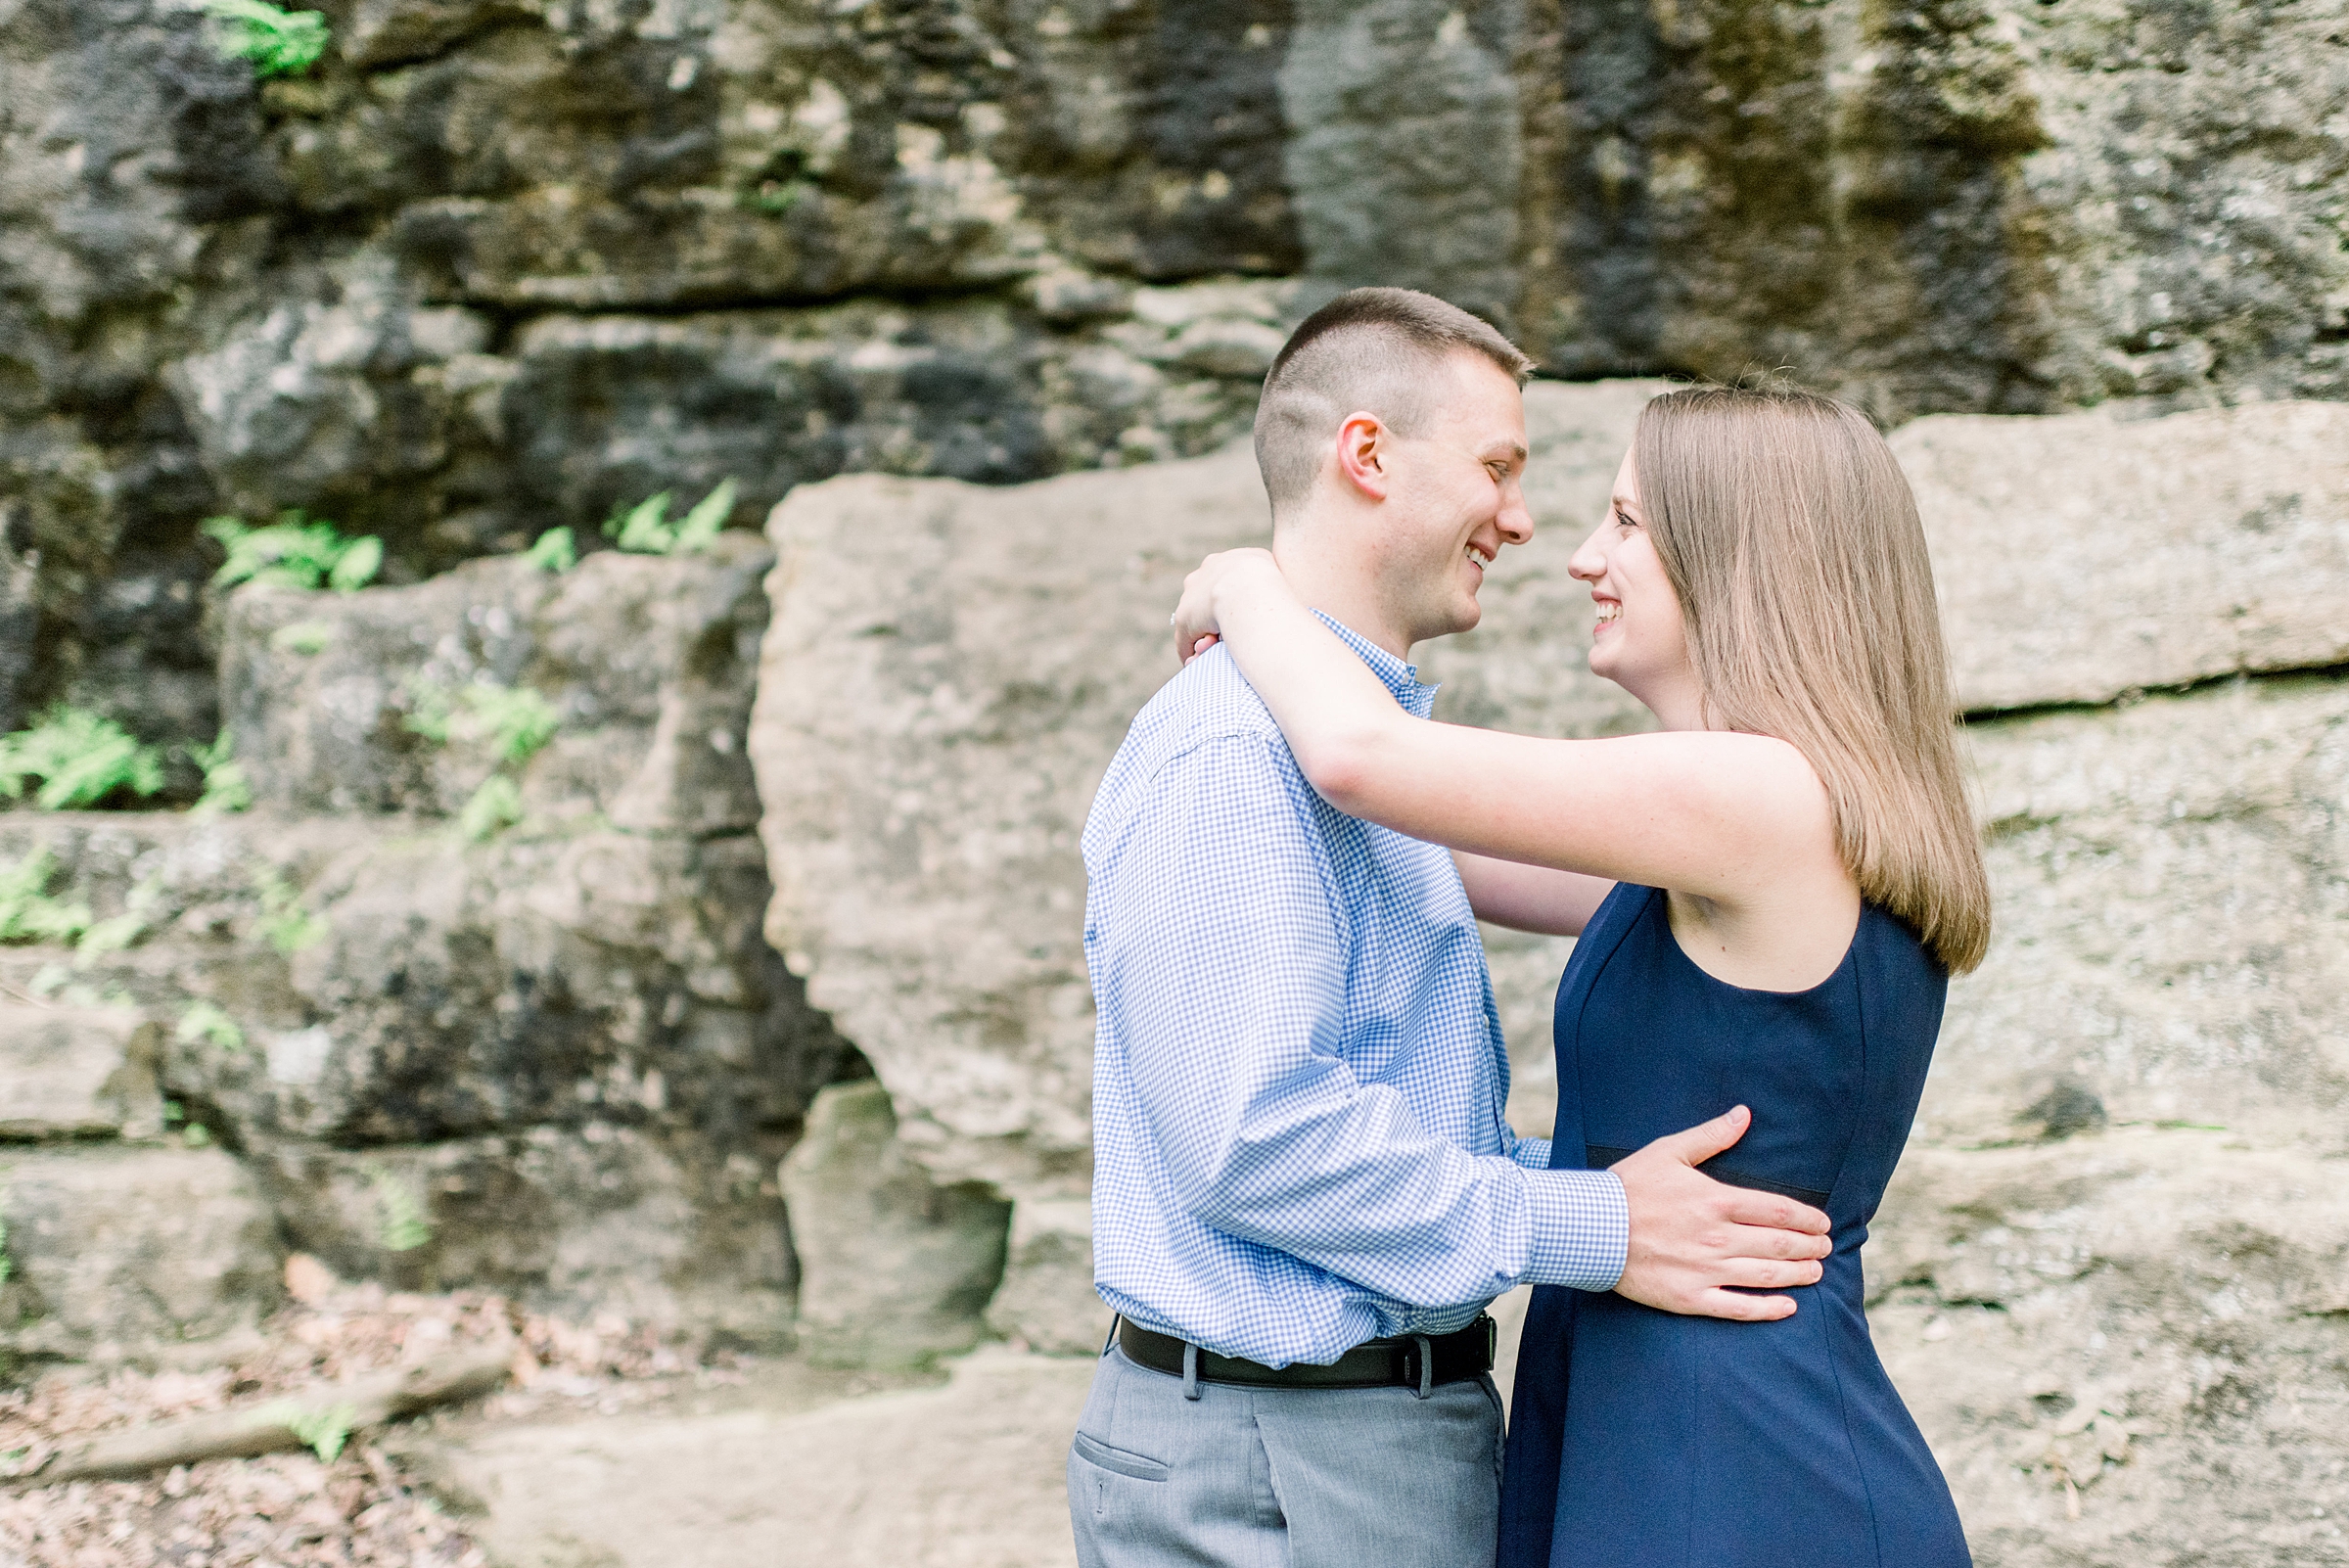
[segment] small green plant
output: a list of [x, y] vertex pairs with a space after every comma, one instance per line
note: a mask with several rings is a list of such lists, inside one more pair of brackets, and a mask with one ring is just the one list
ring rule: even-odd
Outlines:
[[77, 967], [85, 967], [100, 954], [127, 949], [149, 929], [162, 891], [160, 879], [151, 876], [132, 889], [121, 913], [90, 923], [75, 943]]
[[289, 1403], [283, 1408], [283, 1424], [324, 1462], [331, 1463], [340, 1455], [355, 1429], [357, 1410], [354, 1405], [341, 1404], [322, 1409], [303, 1409]]
[[216, 46], [223, 58], [243, 58], [251, 62], [260, 77], [300, 74], [310, 69], [324, 52], [330, 35], [327, 18], [315, 11], [288, 12], [261, 0], [206, 0], [205, 8], [220, 26]]
[[523, 764], [551, 739], [561, 724], [560, 712], [533, 688], [474, 683], [452, 691], [420, 681], [411, 686], [412, 712], [405, 722], [408, 729], [440, 745], [455, 741], [486, 744], [500, 762], [514, 767]]
[[673, 525], [666, 517], [672, 493], [666, 490], [610, 517], [601, 531], [624, 552], [658, 555], [686, 554], [704, 550], [721, 531], [738, 492], [737, 483], [730, 478], [723, 481]]
[[577, 558], [574, 531], [569, 526], [562, 526], [544, 530], [525, 554], [525, 560], [540, 570], [555, 575], [560, 575], [575, 566]]
[[174, 1038], [181, 1043], [193, 1044], [202, 1041], [227, 1054], [242, 1054], [247, 1041], [242, 1030], [228, 1014], [209, 1000], [196, 999], [182, 1011], [174, 1032]]
[[183, 1142], [186, 1147], [193, 1149], [199, 1149], [210, 1146], [212, 1137], [207, 1127], [200, 1123], [191, 1123], [184, 1128]]
[[233, 760], [234, 737], [224, 726], [208, 746], [188, 748], [186, 756], [202, 770], [205, 782], [203, 792], [192, 811], [200, 815], [242, 812], [253, 805], [252, 790], [242, 765]]
[[326, 919], [303, 906], [299, 892], [288, 885], [273, 869], [263, 869], [253, 883], [263, 907], [256, 927], [275, 949], [289, 957], [322, 941], [332, 929]]
[[480, 843], [522, 821], [525, 813], [519, 789], [511, 778], [502, 773], [486, 778], [468, 800], [458, 815], [459, 830], [468, 841]]
[[346, 539], [331, 521], [307, 519], [299, 509], [284, 511], [274, 524], [254, 528], [232, 516], [213, 517], [201, 524], [202, 531], [222, 545], [228, 556], [211, 580], [222, 588], [249, 580], [302, 589], [329, 587], [341, 592], [353, 592], [372, 581], [384, 560], [381, 539], [372, 535]]
[[317, 621], [303, 621], [286, 624], [271, 634], [268, 644], [273, 651], [294, 653], [305, 656], [314, 656], [332, 643], [337, 628], [332, 623]]
[[154, 796], [164, 786], [161, 753], [139, 742], [116, 722], [89, 711], [59, 704], [51, 709], [31, 727], [0, 738], [0, 799], [20, 799], [29, 778], [42, 780], [33, 800], [40, 808], [56, 810], [95, 805], [121, 789], [140, 797]]
[[[0, 870], [0, 943], [76, 942], [93, 924], [87, 903], [51, 899], [46, 892], [55, 872], [54, 862], [46, 847], [36, 847], [13, 865]], [[35, 985], [48, 976], [50, 966], [45, 966]]]
[[385, 1168], [373, 1165], [364, 1172], [378, 1208], [380, 1243], [387, 1252], [407, 1252], [425, 1246], [433, 1239], [434, 1230], [421, 1200], [409, 1185]]

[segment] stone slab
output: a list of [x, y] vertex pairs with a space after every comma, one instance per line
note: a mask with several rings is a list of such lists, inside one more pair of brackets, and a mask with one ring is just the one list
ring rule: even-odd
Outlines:
[[0, 1217], [5, 1217], [11, 1275], [0, 1298], [0, 1342], [20, 1353], [81, 1356], [159, 1342], [207, 1339], [251, 1326], [279, 1300], [282, 1252], [273, 1219], [242, 1165], [220, 1149], [101, 1147], [0, 1151]]
[[405, 1290], [493, 1290], [533, 1308], [582, 1319], [606, 1312], [668, 1331], [724, 1335], [737, 1345], [775, 1349], [789, 1343], [795, 1269], [783, 1208], [770, 1173], [697, 1141], [601, 1121], [433, 1143], [349, 1150], [288, 1142], [255, 1147], [249, 1163], [292, 1243], [347, 1277], [374, 1278]]
[[[754, 537], [735, 531], [701, 554], [656, 557], [598, 551], [559, 576], [513, 557], [477, 562], [418, 584], [341, 594], [251, 585], [230, 596], [222, 629], [221, 696], [237, 758], [259, 805], [290, 810], [454, 815], [493, 771], [516, 775], [525, 812], [542, 817], [600, 815], [631, 830], [705, 833], [745, 830], [757, 819], [756, 796], [740, 744], [766, 609], [757, 585], [769, 558]], [[438, 743], [411, 727], [436, 700], [444, 711], [475, 684], [534, 692], [560, 719], [545, 747], [519, 765], [501, 761], [493, 735], [459, 732]]]
[[1010, 1207], [974, 1183], [942, 1184], [909, 1156], [898, 1138], [888, 1091], [875, 1080], [834, 1084], [815, 1096], [805, 1134], [782, 1164], [781, 1180], [801, 1268], [798, 1321], [801, 1349], [818, 1365], [895, 1367], [923, 1364], [942, 1355], [967, 1350], [981, 1338], [987, 1305], [1003, 1278]]
[[1883, 1358], [1950, 1477], [1978, 1560], [2128, 1568], [2140, 1565], [2349, 1563], [2329, 1480], [2349, 1469], [2349, 1395], [2338, 1376], [2349, 1339], [2349, 1208], [2340, 1201], [2343, 1149], [2255, 1149], [2231, 1131], [2137, 1127], [2080, 1135], [2055, 1147], [1911, 1151], [1878, 1218], [1869, 1251], [1872, 1329]]
[[162, 1031], [130, 1007], [27, 1006], [0, 1001], [0, 1141], [35, 1141], [149, 1134], [161, 1130], [156, 1077]]
[[824, 1568], [885, 1563], [909, 1568], [1074, 1568], [1064, 1477], [1067, 1449], [1094, 1368], [1089, 1359], [1045, 1358], [992, 1350], [961, 1360], [944, 1387], [888, 1392], [812, 1408], [764, 1407], [699, 1415], [626, 1415], [572, 1424], [492, 1428], [463, 1434], [438, 1456], [437, 1469], [483, 1511], [466, 1526], [503, 1568]]
[[1996, 897], [1992, 949], [1982, 969], [1956, 982], [1915, 1135], [1918, 1142], [1949, 1145], [2044, 1137], [2049, 1094], [2085, 1095], [2068, 1118], [2219, 1123], [2286, 1143], [2338, 1127], [2349, 1087], [2349, 680], [2305, 676], [2224, 686], [2105, 711], [2050, 714], [1969, 726], [1988, 827], [1987, 857]]
[[2134, 689], [2177, 686], [2226, 673], [2328, 667], [2349, 661], [2349, 403], [2283, 401], [2130, 420], [2103, 411], [2046, 418], [1945, 415], [1916, 420], [1894, 433], [1891, 442], [1915, 489], [1934, 556], [1961, 705], [1970, 712], [2106, 700]]
[[1113, 1315], [1095, 1290], [1089, 1199], [1082, 1198], [1014, 1198], [1002, 1280], [988, 1306], [986, 1322], [991, 1333], [1045, 1354], [1085, 1355], [1100, 1351]]

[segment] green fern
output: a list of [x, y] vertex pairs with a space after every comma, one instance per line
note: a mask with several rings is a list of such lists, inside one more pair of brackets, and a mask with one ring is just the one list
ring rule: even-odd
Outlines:
[[300, 589], [330, 587], [340, 592], [353, 592], [371, 582], [382, 566], [382, 540], [373, 535], [347, 539], [331, 521], [307, 519], [299, 509], [284, 511], [274, 524], [254, 528], [232, 516], [205, 520], [200, 530], [222, 545], [228, 556], [211, 580], [222, 588], [249, 580]]
[[76, 965], [85, 967], [98, 955], [129, 948], [149, 930], [162, 892], [160, 878], [149, 877], [132, 889], [121, 913], [91, 923], [76, 941]]
[[434, 1229], [421, 1200], [408, 1184], [384, 1167], [370, 1166], [363, 1172], [377, 1203], [379, 1214], [379, 1241], [387, 1252], [408, 1252], [425, 1246], [433, 1239]]
[[0, 799], [17, 800], [23, 795], [26, 779], [38, 777], [42, 782], [33, 799], [41, 809], [65, 809], [95, 805], [120, 789], [143, 798], [158, 794], [164, 784], [161, 753], [139, 742], [116, 722], [89, 711], [57, 704], [29, 729], [0, 737]]
[[254, 886], [263, 909], [255, 927], [280, 954], [289, 957], [322, 941], [332, 930], [326, 919], [303, 906], [299, 892], [288, 885], [274, 870], [265, 869], [255, 878]]
[[241, 1029], [227, 1013], [209, 1000], [193, 1000], [183, 1011], [174, 1030], [174, 1038], [178, 1042], [190, 1044], [203, 1041], [227, 1054], [241, 1054], [247, 1044]]
[[525, 554], [525, 560], [540, 570], [553, 575], [560, 575], [575, 566], [577, 558], [574, 532], [570, 527], [557, 527], [544, 531]]
[[544, 747], [561, 725], [561, 713], [534, 689], [527, 686], [505, 687], [475, 682], [451, 692], [426, 681], [411, 685], [412, 710], [404, 727], [440, 745], [455, 741], [486, 743], [500, 762], [518, 767]]
[[272, 651], [297, 653], [305, 656], [314, 655], [324, 650], [333, 640], [337, 628], [329, 622], [305, 621], [290, 623], [270, 634], [269, 645]]
[[208, 746], [187, 748], [187, 757], [202, 770], [205, 781], [203, 793], [193, 810], [198, 815], [242, 812], [253, 805], [253, 794], [242, 765], [233, 760], [234, 737], [224, 726]]
[[288, 12], [261, 0], [206, 0], [206, 9], [219, 24], [218, 48], [223, 58], [243, 58], [253, 63], [256, 75], [263, 77], [299, 74], [309, 69], [323, 54], [330, 38], [328, 20], [316, 11]]
[[494, 774], [483, 783], [468, 800], [458, 815], [459, 830], [467, 840], [478, 844], [524, 820], [524, 811], [520, 792], [513, 780], [503, 774]]
[[340, 1455], [356, 1427], [357, 1408], [346, 1403], [320, 1409], [303, 1409], [289, 1403], [281, 1407], [283, 1425], [324, 1462], [331, 1463]]
[[609, 519], [601, 530], [624, 552], [663, 555], [700, 552], [717, 537], [730, 514], [740, 487], [730, 477], [716, 486], [673, 525], [666, 517], [672, 492], [663, 491]]
[[86, 903], [59, 901], [46, 895], [56, 867], [47, 848], [38, 846], [13, 865], [0, 869], [0, 943], [70, 943], [78, 940], [92, 926], [92, 915]]

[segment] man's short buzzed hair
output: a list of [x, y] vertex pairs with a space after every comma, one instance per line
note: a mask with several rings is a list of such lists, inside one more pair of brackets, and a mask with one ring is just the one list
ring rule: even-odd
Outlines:
[[1421, 435], [1435, 408], [1436, 377], [1445, 360], [1464, 350], [1482, 356], [1522, 385], [1533, 368], [1529, 358], [1489, 323], [1431, 295], [1400, 288], [1368, 287], [1346, 292], [1307, 317], [1290, 336], [1266, 380], [1254, 426], [1255, 450], [1275, 520], [1304, 503], [1312, 489], [1339, 421], [1358, 410], [1371, 413], [1406, 438]]

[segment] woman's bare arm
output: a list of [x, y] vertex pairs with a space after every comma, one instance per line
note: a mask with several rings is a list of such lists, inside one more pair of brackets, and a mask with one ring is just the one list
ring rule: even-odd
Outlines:
[[1455, 852], [1453, 856], [1474, 911], [1480, 920], [1516, 930], [1544, 935], [1579, 937], [1597, 907], [1616, 883], [1603, 878]]
[[1237, 551], [1211, 558], [1189, 581], [1176, 621], [1178, 648], [1219, 632], [1286, 735], [1297, 761], [1319, 793], [1341, 810], [1470, 854], [1666, 888], [1736, 905], [1777, 885], [1796, 867], [1842, 877], [1823, 788], [1799, 751], [1771, 737], [1720, 731], [1672, 732], [1592, 740], [1542, 739], [1420, 720], [1403, 712], [1373, 673], [1296, 599], [1266, 551]]

